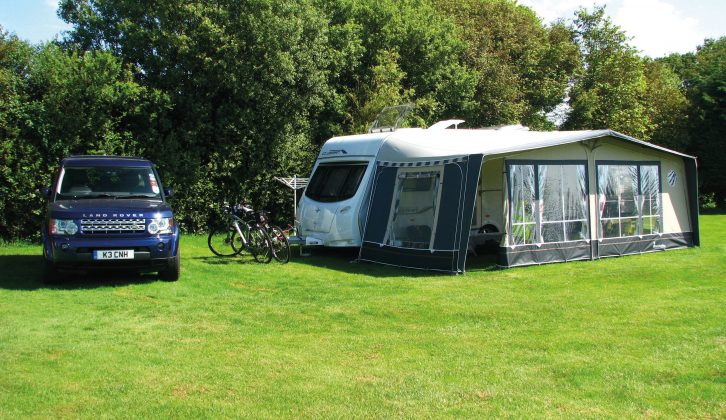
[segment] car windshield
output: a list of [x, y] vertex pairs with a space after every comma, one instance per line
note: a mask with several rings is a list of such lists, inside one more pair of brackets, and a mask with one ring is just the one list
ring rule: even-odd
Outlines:
[[56, 192], [56, 200], [75, 199], [110, 198], [122, 199], [127, 198], [138, 198], [161, 199], [160, 187], [153, 169], [149, 167], [63, 167], [59, 176]]

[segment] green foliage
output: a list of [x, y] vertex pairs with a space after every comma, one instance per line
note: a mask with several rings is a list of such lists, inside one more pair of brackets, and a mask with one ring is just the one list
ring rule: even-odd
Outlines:
[[722, 156], [726, 148], [726, 96], [726, 36], [716, 40], [706, 40], [704, 44], [699, 47], [695, 55], [696, 65], [692, 78], [688, 80], [689, 96], [694, 107], [692, 115], [693, 150], [701, 161], [700, 175], [703, 191], [715, 193], [717, 203], [726, 204], [726, 162]]
[[[465, 45], [457, 36], [454, 24], [435, 10], [429, 2], [414, 1], [372, 0], [359, 1], [344, 0], [323, 2], [335, 34], [344, 34], [348, 46], [345, 50], [353, 54], [347, 58], [348, 65], [342, 67], [331, 83], [345, 100], [341, 103], [342, 107], [339, 111], [345, 122], [341, 127], [343, 132], [352, 133], [365, 131], [381, 108], [411, 101], [416, 103], [415, 119], [420, 124], [427, 125], [441, 119], [462, 115], [474, 101], [475, 74], [464, 66]], [[343, 41], [333, 40], [332, 44], [338, 51]]]
[[407, 103], [413, 100], [415, 93], [413, 88], [407, 89], [402, 89], [402, 82], [405, 76], [398, 65], [399, 55], [396, 51], [382, 50], [378, 56], [378, 64], [372, 68], [373, 77], [371, 86], [359, 86], [360, 92], [350, 92], [349, 97], [351, 105], [351, 126], [353, 132], [365, 132], [381, 110], [391, 104], [400, 104]]
[[468, 93], [466, 69], [459, 63], [463, 45], [454, 37], [451, 23], [438, 16], [430, 5], [416, 1], [320, 1], [184, 3], [177, 2], [144, 4], [129, 0], [67, 0], [61, 3], [61, 15], [75, 26], [67, 43], [83, 49], [106, 48], [137, 69], [136, 77], [140, 84], [168, 94], [170, 109], [162, 111], [156, 139], [148, 140], [158, 145], [146, 154], [158, 163], [167, 183], [178, 187], [177, 204], [182, 226], [189, 230], [203, 229], [209, 209], [224, 199], [249, 198], [257, 205], [284, 210], [283, 217], [289, 219], [289, 194], [274, 186], [273, 176], [308, 173], [317, 152], [317, 146], [333, 135], [365, 130], [381, 107], [415, 99], [419, 106], [421, 123], [429, 122], [443, 114], [456, 114]]
[[701, 210], [714, 210], [719, 207], [715, 197], [715, 193], [709, 193], [707, 194], [703, 194], [699, 195], [699, 202]]
[[575, 78], [574, 83], [569, 93], [570, 111], [563, 127], [567, 129], [597, 129], [610, 128], [643, 139], [647, 139], [648, 129], [648, 120], [645, 107], [642, 100], [646, 91], [646, 81], [644, 73], [644, 64], [633, 47], [629, 45], [627, 35], [606, 16], [604, 7], [596, 7], [592, 12], [582, 9], [577, 11], [572, 27], [582, 54], [584, 65]]
[[147, 111], [163, 104], [163, 95], [151, 92], [134, 81], [131, 71], [109, 52], [103, 51], [77, 52], [73, 50], [67, 51], [52, 43], [32, 47], [12, 35], [3, 33], [0, 37], [1, 62], [0, 78], [4, 87], [0, 104], [0, 140], [3, 162], [0, 184], [0, 237], [11, 238], [37, 236], [44, 202], [40, 189], [50, 185], [52, 176], [62, 158], [71, 154], [114, 154], [137, 155], [144, 154], [146, 146], [140, 141], [149, 126], [154, 125], [154, 114]]
[[686, 128], [690, 134], [687, 138], [683, 149], [699, 158], [700, 186], [705, 198], [713, 195], [713, 202], [721, 206], [726, 205], [726, 163], [721, 157], [726, 144], [723, 134], [726, 130], [726, 36], [716, 40], [708, 39], [693, 53], [671, 55], [657, 61], [678, 75], [682, 87], [688, 100], [688, 109], [684, 116]]
[[562, 128], [571, 129], [610, 128], [700, 157], [702, 192], [715, 192], [717, 202], [726, 199], [726, 167], [718, 157], [724, 146], [724, 39], [707, 41], [697, 52], [654, 60], [640, 58], [623, 31], [612, 23], [603, 9], [579, 10], [570, 26], [560, 20], [545, 26], [532, 10], [512, 0], [465, 0], [453, 3], [440, 0], [223, 0], [211, 3], [199, 1], [62, 0], [58, 14], [74, 27], [62, 42], [32, 46], [0, 30], [0, 239], [36, 236], [43, 203], [38, 189], [48, 184], [60, 159], [69, 154], [139, 154], [156, 162], [166, 185], [175, 188], [174, 208], [185, 231], [205, 230], [208, 214], [223, 200], [250, 199], [255, 205], [277, 210], [280, 224], [291, 222], [290, 193], [273, 181], [274, 176], [307, 175], [322, 143], [332, 136], [365, 132], [382, 107], [408, 102], [417, 105], [405, 125], [422, 127], [446, 118], [464, 118], [470, 128], [522, 122], [534, 129], [553, 129], [566, 98], [569, 109]]
[[188, 230], [204, 229], [209, 209], [224, 200], [240, 199], [244, 195], [260, 205], [284, 208], [281, 204], [290, 197], [271, 190], [273, 176], [291, 173], [305, 174], [315, 158], [311, 135], [320, 130], [317, 115], [338, 101], [328, 79], [335, 55], [328, 45], [330, 34], [327, 20], [308, 2], [233, 1], [216, 3], [158, 2], [151, 4], [123, 0], [107, 1], [66, 0], [61, 4], [61, 15], [75, 26], [68, 42], [84, 49], [102, 45], [138, 69], [136, 77], [143, 85], [167, 93], [170, 107], [161, 111], [160, 125], [146, 156], [157, 162], [167, 184], [177, 187], [176, 205], [182, 227]]
[[536, 129], [551, 129], [555, 126], [545, 116], [564, 100], [568, 81], [580, 63], [579, 52], [573, 41], [572, 33], [560, 22], [545, 28], [531, 9], [510, 0], [469, 0], [454, 2], [438, 0], [437, 4], [443, 14], [453, 16], [461, 35], [467, 41], [466, 65], [475, 71], [476, 88], [474, 101], [467, 102], [462, 116], [474, 127], [516, 123], [522, 123]]
[[690, 136], [688, 122], [688, 114], [690, 105], [680, 77], [661, 61], [644, 59], [644, 74], [646, 81], [646, 89], [643, 100], [649, 124], [648, 137], [651, 142], [676, 150], [685, 151], [689, 150]]

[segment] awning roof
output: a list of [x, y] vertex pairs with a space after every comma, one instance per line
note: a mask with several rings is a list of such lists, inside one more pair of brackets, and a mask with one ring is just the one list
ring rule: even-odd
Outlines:
[[470, 129], [440, 129], [436, 130], [416, 129], [401, 129], [389, 134], [381, 146], [377, 157], [377, 161], [400, 162], [427, 160], [434, 158], [452, 158], [466, 155], [481, 154], [485, 156], [502, 154], [536, 149], [607, 137], [611, 137], [652, 149], [688, 158], [694, 157], [634, 138], [612, 130], [554, 131], [543, 132], [522, 130]]

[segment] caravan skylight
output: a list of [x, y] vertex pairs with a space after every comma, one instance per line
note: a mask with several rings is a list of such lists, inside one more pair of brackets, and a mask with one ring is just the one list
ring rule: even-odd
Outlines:
[[401, 105], [383, 108], [377, 116], [370, 128], [368, 133], [390, 132], [395, 131], [403, 122], [408, 114], [409, 114], [415, 105], [411, 103]]

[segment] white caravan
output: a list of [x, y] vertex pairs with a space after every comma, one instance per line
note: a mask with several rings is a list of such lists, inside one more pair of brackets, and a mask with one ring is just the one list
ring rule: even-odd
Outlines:
[[[381, 113], [371, 129], [371, 133], [330, 138], [323, 146], [313, 168], [309, 182], [298, 205], [299, 225], [298, 233], [307, 245], [321, 245], [331, 247], [360, 247], [362, 242], [363, 227], [366, 221], [368, 203], [370, 202], [371, 184], [375, 174], [376, 160], [381, 147], [389, 136], [406, 132], [418, 132], [456, 128], [464, 120], [448, 120], [437, 123], [425, 130], [420, 128], [396, 128], [409, 109], [405, 106], [385, 108]], [[384, 123], [389, 125], [381, 125], [384, 117], [389, 119]], [[384, 115], [387, 111], [394, 114]]]
[[313, 168], [311, 178], [298, 206], [299, 224], [299, 234], [304, 237], [307, 245], [321, 245], [333, 247], [357, 247], [361, 245], [362, 225], [365, 221], [365, 214], [361, 211], [368, 201], [371, 180], [375, 171], [375, 159], [381, 145], [391, 132], [366, 134], [332, 138], [324, 144]]
[[306, 244], [333, 247], [360, 247], [359, 260], [455, 273], [463, 272], [468, 251], [485, 242], [499, 243], [499, 264], [505, 267], [598, 258], [699, 245], [696, 158], [609, 130], [535, 132], [519, 125], [481, 129], [453, 129], [461, 120], [439, 122], [427, 129], [413, 128], [396, 130], [397, 122], [367, 134], [332, 138], [324, 144], [298, 208], [299, 234]]

